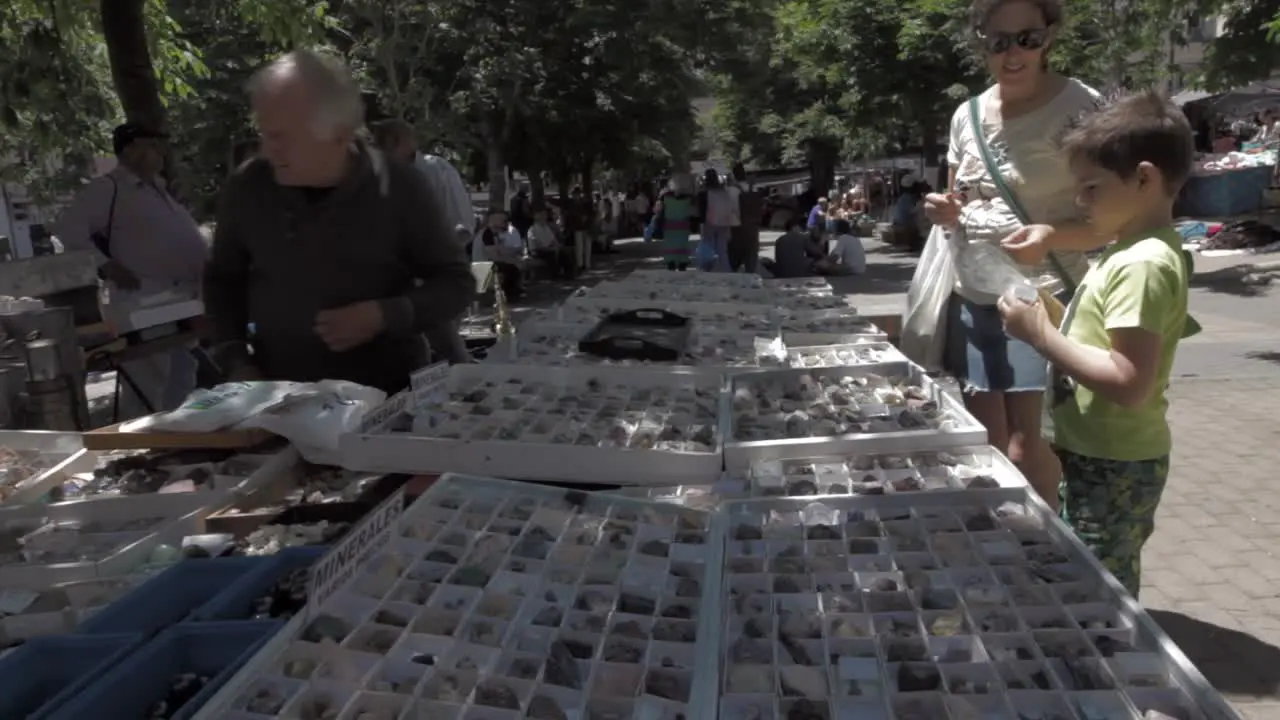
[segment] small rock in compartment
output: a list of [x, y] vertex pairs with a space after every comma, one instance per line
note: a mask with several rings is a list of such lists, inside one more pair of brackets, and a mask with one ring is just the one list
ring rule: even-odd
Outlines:
[[289, 697], [282, 694], [274, 687], [262, 687], [255, 692], [246, 703], [245, 709], [251, 713], [270, 716], [279, 714]]
[[147, 720], [166, 720], [172, 716], [199, 693], [209, 681], [209, 677], [192, 673], [184, 673], [176, 676], [171, 680], [170, 686], [165, 697], [155, 702], [148, 711]]
[[476, 566], [465, 566], [460, 568], [450, 576], [449, 583], [454, 585], [483, 588], [487, 585], [490, 579], [490, 575], [488, 571]]
[[555, 627], [559, 626], [563, 618], [563, 613], [561, 609], [552, 605], [548, 605], [539, 610], [535, 615], [531, 622], [536, 626]]
[[530, 702], [526, 714], [527, 720], [568, 720], [568, 716], [555, 700], [545, 695], [535, 695]]
[[499, 681], [490, 679], [480, 683], [477, 687], [475, 693], [475, 702], [479, 705], [516, 710], [520, 709], [519, 699], [515, 692], [508, 686]]
[[574, 604], [575, 609], [598, 613], [607, 613], [614, 608], [614, 599], [608, 594], [600, 591], [592, 590], [583, 590], [578, 595]]
[[467, 634], [468, 641], [479, 645], [493, 647], [497, 647], [502, 641], [503, 631], [493, 623], [481, 621], [472, 621]]
[[967, 489], [998, 489], [1000, 486], [999, 481], [988, 475], [978, 475], [964, 480], [964, 484]]
[[764, 538], [763, 529], [757, 526], [741, 523], [734, 527], [734, 539], [741, 541], [760, 540]]
[[[546, 683], [577, 690], [582, 688], [582, 680], [574, 653], [564, 641], [557, 640], [550, 645], [544, 673], [544, 679]], [[586, 655], [590, 658], [590, 647]]]
[[542, 661], [531, 658], [517, 658], [510, 664], [507, 674], [511, 677], [523, 680], [534, 680], [537, 676], [542, 667]]
[[402, 613], [384, 608], [378, 610], [373, 617], [373, 623], [397, 627], [407, 627], [411, 618], [406, 616]]
[[653, 634], [653, 640], [672, 642], [691, 643], [696, 641], [696, 627], [691, 623], [668, 620], [660, 620], [654, 623]]
[[638, 553], [659, 557], [667, 557], [669, 554], [669, 546], [666, 542], [659, 540], [650, 540], [640, 545], [638, 549]]
[[648, 694], [682, 703], [688, 702], [690, 691], [690, 684], [688, 679], [673, 672], [657, 670], [650, 670], [647, 674], [645, 682], [645, 692]]
[[315, 643], [319, 643], [327, 640], [336, 643], [342, 642], [352, 630], [351, 625], [344, 619], [331, 615], [321, 614], [311, 622], [301, 636], [304, 641]]
[[289, 618], [306, 606], [307, 597], [306, 593], [310, 577], [310, 568], [301, 568], [290, 572], [276, 582], [266, 594], [254, 600], [250, 611], [252, 619], [281, 618]]
[[615, 625], [612, 631], [613, 636], [644, 640], [649, 640], [649, 634], [637, 621], [624, 621]]
[[657, 605], [653, 599], [637, 595], [623, 592], [619, 597], [617, 603], [618, 612], [638, 615], [651, 615], [655, 614]]
[[667, 618], [689, 620], [694, 619], [694, 612], [692, 606], [684, 603], [670, 603], [665, 606], [661, 612], [661, 616]]
[[818, 524], [806, 527], [806, 539], [811, 540], [841, 540], [841, 535], [839, 529], [833, 526], [824, 524]]
[[819, 494], [819, 490], [817, 485], [813, 480], [806, 478], [800, 478], [788, 482], [786, 488], [786, 494], [789, 496], [810, 496]]
[[921, 692], [938, 690], [941, 686], [941, 676], [937, 668], [931, 665], [923, 665], [904, 663], [899, 666], [896, 681], [899, 692]]
[[603, 660], [607, 662], [628, 663], [633, 664], [638, 663], [644, 658], [644, 648], [618, 640], [608, 640], [604, 645], [602, 656]]
[[820, 702], [802, 698], [793, 702], [786, 713], [786, 720], [829, 720], [830, 716], [825, 702]]
[[428, 680], [422, 691], [422, 695], [429, 699], [460, 705], [466, 702], [467, 698], [471, 693], [474, 681], [467, 681], [464, 676], [459, 673], [451, 671], [436, 671], [435, 675]]
[[449, 551], [441, 549], [435, 549], [428, 553], [424, 559], [428, 561], [433, 562], [452, 565], [456, 563], [458, 559], [456, 555]]

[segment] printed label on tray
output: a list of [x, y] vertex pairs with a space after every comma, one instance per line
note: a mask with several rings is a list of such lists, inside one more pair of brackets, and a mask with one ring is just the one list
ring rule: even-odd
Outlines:
[[405, 490], [401, 488], [367, 515], [325, 554], [313, 567], [310, 574], [307, 611], [309, 616], [325, 604], [328, 599], [350, 581], [356, 570], [388, 544], [398, 521], [403, 512]]
[[411, 374], [410, 377], [413, 400], [411, 409], [416, 412], [437, 407], [447, 399], [447, 385], [450, 373], [450, 365], [446, 362], [440, 362], [425, 367]]
[[392, 419], [398, 416], [405, 411], [408, 399], [408, 393], [402, 392], [390, 398], [381, 405], [369, 412], [362, 418], [358, 428], [358, 434], [368, 434], [374, 432], [382, 428]]

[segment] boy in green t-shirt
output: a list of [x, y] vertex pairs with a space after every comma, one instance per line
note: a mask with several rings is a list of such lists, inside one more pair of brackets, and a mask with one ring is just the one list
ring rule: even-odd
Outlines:
[[1171, 443], [1165, 394], [1178, 342], [1194, 324], [1187, 314], [1190, 261], [1184, 256], [1180, 234], [1172, 227], [1174, 199], [1192, 169], [1193, 145], [1191, 129], [1180, 111], [1156, 94], [1142, 94], [1124, 99], [1085, 118], [1063, 141], [1079, 193], [1077, 199], [1095, 233], [1113, 241], [1081, 283], [1067, 311], [1060, 330], [1051, 324], [1042, 306], [1002, 297], [999, 305], [1008, 333], [1033, 345], [1051, 364], [1051, 382], [1045, 398], [1051, 421], [1044, 425], [1064, 469], [1060, 490], [1062, 516], [1116, 578], [1136, 597], [1140, 588], [1140, 550], [1153, 531], [1155, 512], [1167, 479]]

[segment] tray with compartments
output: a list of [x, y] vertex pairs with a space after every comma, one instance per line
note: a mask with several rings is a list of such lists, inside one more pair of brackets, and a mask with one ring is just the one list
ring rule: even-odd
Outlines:
[[593, 327], [591, 323], [564, 323], [530, 321], [523, 323], [514, 336], [501, 339], [488, 354], [483, 364], [532, 363], [551, 366], [575, 366], [616, 365], [626, 367], [678, 368], [707, 375], [716, 375], [726, 372], [748, 372], [764, 368], [784, 366], [781, 343], [768, 337], [738, 332], [711, 332], [695, 327], [684, 357], [676, 362], [666, 362], [631, 360], [612, 360], [581, 352], [577, 344]]
[[659, 368], [600, 366], [585, 368], [476, 364], [452, 366], [448, 380], [448, 401], [414, 417], [409, 430], [397, 432], [394, 417], [387, 426], [343, 437], [343, 454], [353, 466], [369, 471], [423, 473], [454, 471], [514, 479], [643, 485], [710, 482], [720, 473], [722, 444], [717, 419], [724, 378]]
[[890, 720], [967, 720], [971, 718], [1029, 718], [1063, 720], [1136, 720], [1152, 709], [1181, 720], [1237, 717], [1153, 622], [1037, 498], [1031, 501], [1024, 489], [868, 497], [793, 498], [728, 502], [723, 508], [727, 530], [722, 605], [720, 719], [879, 718]]
[[892, 362], [866, 366], [801, 368], [744, 373], [730, 377], [721, 412], [721, 434], [725, 441], [725, 466], [731, 473], [742, 472], [755, 461], [856, 453], [889, 453], [986, 444], [986, 429], [953, 398], [942, 392], [920, 367], [908, 362]]
[[722, 533], [712, 514], [620, 497], [451, 474], [442, 478], [406, 511], [388, 548], [306, 620], [300, 617], [250, 661], [197, 718], [247, 720], [336, 716], [344, 720], [425, 720], [618, 717], [668, 720], [714, 717], [717, 670], [716, 644], [710, 636], [720, 619], [719, 607], [702, 599], [720, 597]]

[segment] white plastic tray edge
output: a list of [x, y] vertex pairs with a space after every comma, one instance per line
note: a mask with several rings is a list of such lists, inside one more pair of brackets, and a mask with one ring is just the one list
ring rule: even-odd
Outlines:
[[87, 450], [81, 449], [48, 469], [18, 485], [14, 492], [0, 504], [6, 507], [21, 505], [37, 501], [60, 482], [70, 475], [91, 470], [95, 467], [96, 459]]

